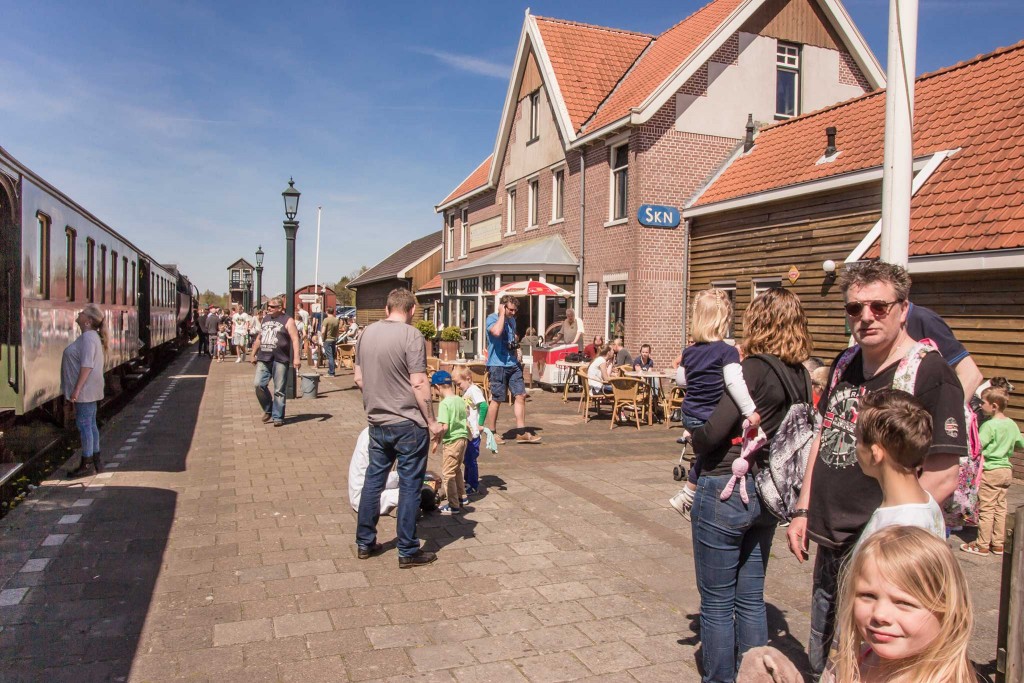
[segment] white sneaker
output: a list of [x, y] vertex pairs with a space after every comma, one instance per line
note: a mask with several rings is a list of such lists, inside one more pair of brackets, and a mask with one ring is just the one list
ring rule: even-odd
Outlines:
[[693, 494], [685, 487], [669, 500], [670, 505], [682, 516], [689, 521], [690, 518], [690, 511], [692, 507]]
[[236, 363], [240, 363], [242, 360], [241, 356], [238, 356], [235, 361]]

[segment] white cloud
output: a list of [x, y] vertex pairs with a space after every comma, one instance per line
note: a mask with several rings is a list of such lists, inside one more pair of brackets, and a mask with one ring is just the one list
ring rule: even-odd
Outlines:
[[466, 55], [437, 50], [429, 48], [412, 48], [413, 51], [431, 56], [446, 64], [459, 70], [495, 78], [505, 79], [509, 77], [510, 70], [508, 66], [470, 55]]

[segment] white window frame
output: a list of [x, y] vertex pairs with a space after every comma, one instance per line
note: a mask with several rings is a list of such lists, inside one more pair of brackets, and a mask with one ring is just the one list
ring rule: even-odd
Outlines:
[[[800, 115], [801, 111], [801, 45], [782, 41], [778, 41], [776, 53], [776, 88], [775, 119], [780, 120], [788, 119]], [[793, 73], [795, 77], [794, 92], [793, 113], [789, 114], [778, 111], [779, 73]]]
[[461, 210], [461, 221], [462, 225], [460, 247], [460, 259], [463, 259], [467, 257], [468, 232], [468, 222], [469, 212], [468, 207], [463, 207]]
[[526, 227], [527, 230], [539, 228], [539, 178], [535, 177], [528, 181], [528, 223]]
[[447, 236], [446, 245], [446, 261], [450, 261], [454, 260], [454, 251], [455, 241], [454, 237], [455, 233], [455, 216], [454, 212], [446, 214], [446, 232]]
[[565, 168], [561, 167], [552, 171], [552, 207], [551, 224], [564, 221], [564, 201], [565, 179]]
[[529, 130], [529, 136], [528, 143], [536, 141], [539, 137], [539, 99], [540, 89], [533, 91], [528, 97], [530, 109]]
[[[610, 147], [609, 168], [609, 225], [615, 225], [626, 222], [628, 218], [628, 211], [627, 207], [628, 201], [629, 173], [629, 159], [628, 140], [627, 142]], [[621, 208], [617, 203], [618, 198], [617, 187], [617, 179], [620, 173], [625, 176], [625, 194]], [[624, 148], [626, 149], [626, 160], [624, 164], [618, 167], [614, 166], [615, 161], [618, 151]]]
[[515, 234], [516, 212], [516, 188], [510, 188], [506, 190], [507, 196], [506, 230], [505, 235], [510, 236]]
[[769, 289], [775, 287], [781, 287], [782, 283], [781, 278], [764, 277], [766, 278], [753, 278], [751, 281], [751, 301], [760, 294]]

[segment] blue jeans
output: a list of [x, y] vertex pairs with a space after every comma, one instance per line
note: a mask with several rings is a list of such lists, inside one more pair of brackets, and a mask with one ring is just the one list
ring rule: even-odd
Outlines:
[[100, 436], [96, 419], [97, 415], [98, 401], [94, 402], [75, 402], [75, 421], [80, 433], [82, 448], [82, 456], [88, 459], [100, 451]]
[[328, 376], [335, 376], [336, 366], [335, 354], [336, 350], [336, 340], [330, 340], [324, 339], [323, 344], [324, 354], [327, 360], [328, 370]]
[[369, 427], [369, 461], [359, 505], [356, 538], [357, 545], [364, 548], [371, 548], [376, 542], [377, 531], [376, 527], [380, 514], [380, 497], [385, 485], [388, 474], [396, 460], [399, 477], [399, 499], [396, 517], [399, 555], [405, 557], [415, 555], [421, 546], [416, 536], [416, 523], [427, 462], [429, 442], [428, 430], [411, 421], [404, 421], [399, 423]]
[[[270, 415], [274, 421], [283, 421], [285, 413], [287, 376], [288, 364], [274, 361], [265, 362], [260, 360], [256, 365], [256, 371], [254, 385], [256, 396], [264, 413]], [[274, 391], [272, 395], [267, 386], [272, 378], [274, 385]]]
[[[683, 427], [692, 434], [696, 430], [704, 425], [707, 421], [682, 413], [682, 420]], [[695, 456], [688, 474], [688, 481], [693, 484], [697, 485], [701, 469], [701, 461]]]
[[813, 579], [811, 610], [811, 627], [808, 651], [811, 670], [816, 680], [823, 672], [827, 663], [835, 633], [835, 622], [839, 575], [851, 555], [852, 545], [844, 549], [834, 550], [818, 544], [816, 551]]
[[743, 483], [748, 493], [749, 504], [744, 504], [737, 489], [725, 502], [718, 498], [731, 476], [700, 476], [691, 515], [696, 577], [701, 598], [700, 619], [703, 683], [730, 683], [734, 681], [740, 659], [747, 650], [767, 644], [768, 638], [766, 609], [763, 594], [765, 575], [776, 522], [770, 512], [762, 511], [752, 475], [747, 474]]
[[467, 487], [474, 489], [479, 489], [479, 477], [478, 462], [481, 438], [477, 437], [468, 441], [464, 456], [464, 461], [463, 465], [464, 473], [464, 480]]

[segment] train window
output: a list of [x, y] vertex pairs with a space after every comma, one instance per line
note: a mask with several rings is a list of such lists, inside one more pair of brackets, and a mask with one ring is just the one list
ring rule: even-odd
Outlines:
[[95, 303], [95, 241], [91, 238], [86, 238], [87, 253], [86, 292], [86, 300], [90, 303]]
[[50, 295], [50, 238], [51, 218], [45, 214], [38, 212], [37, 217], [39, 230], [38, 257], [38, 266], [36, 278], [36, 290], [43, 299], [49, 299]]
[[157, 303], [157, 276], [154, 274], [152, 274], [151, 279], [151, 305], [156, 307]]
[[118, 255], [116, 251], [111, 251], [110, 288], [111, 286], [111, 303], [116, 305], [118, 285], [117, 277]]
[[76, 232], [71, 226], [66, 226], [65, 232], [66, 236], [66, 297], [68, 301], [75, 301], [76, 295], [75, 287], [76, 271]]
[[132, 276], [131, 280], [132, 292], [132, 305], [135, 306], [138, 304], [136, 296], [137, 279], [136, 268], [136, 262], [132, 260], [131, 265], [131, 270]]
[[99, 275], [100, 279], [99, 283], [100, 295], [100, 303], [105, 305], [107, 296], [107, 282], [106, 275], [107, 253], [107, 247], [104, 245], [100, 245], [100, 262]]
[[122, 280], [121, 301], [122, 305], [127, 305], [128, 280], [128, 261], [127, 257], [122, 257]]

